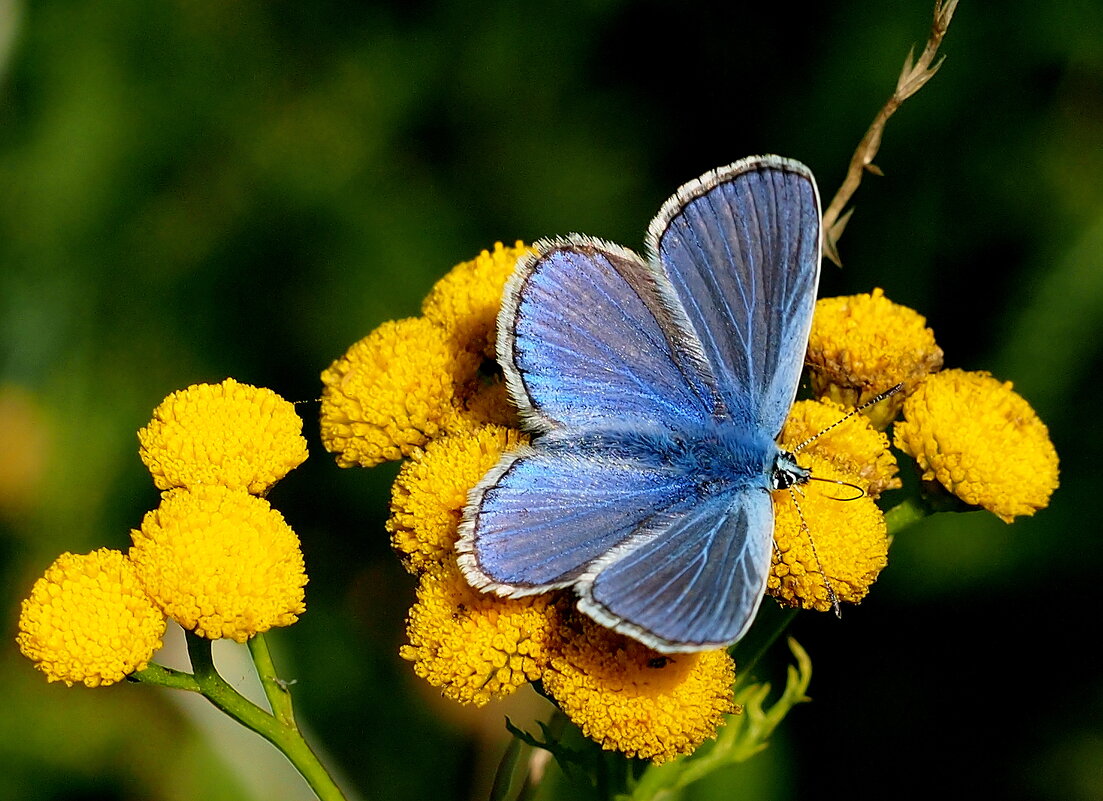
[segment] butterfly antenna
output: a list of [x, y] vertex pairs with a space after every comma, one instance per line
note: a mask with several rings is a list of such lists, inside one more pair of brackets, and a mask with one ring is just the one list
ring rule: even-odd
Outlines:
[[865, 496], [866, 492], [863, 488], [852, 483], [836, 479], [831, 479], [814, 476], [809, 476], [807, 480], [834, 484], [850, 488], [858, 493], [850, 497], [842, 498], [832, 497], [832, 499], [842, 502], [847, 502], [857, 500]]
[[[836, 616], [841, 618], [841, 608], [832, 584], [825, 571], [809, 527], [798, 502], [796, 487], [791, 486], [789, 490], [801, 523], [801, 528], [807, 537], [818, 569], [824, 581], [824, 586]], [[853, 416], [862, 412], [904, 388], [903, 383], [899, 383], [855, 408], [835, 422], [792, 448], [791, 453], [797, 453]], [[859, 493], [852, 498], [836, 499], [843, 501], [856, 500], [866, 494], [864, 489], [844, 481], [818, 478], [813, 476], [809, 479], [833, 483], [853, 488]]]
[[861, 413], [867, 409], [887, 398], [904, 388], [904, 383], [899, 383], [889, 389], [881, 393], [852, 410], [838, 420], [807, 439], [791, 449], [791, 453], [797, 453], [816, 440], [855, 415]]
[[[790, 487], [789, 491], [801, 523], [801, 528], [808, 540], [818, 569], [821, 574], [827, 594], [836, 617], [841, 619], [841, 609], [839, 601], [831, 582], [826, 573], [816, 547], [814, 539], [799, 504], [796, 487]], [[775, 549], [777, 548], [775, 541]]]

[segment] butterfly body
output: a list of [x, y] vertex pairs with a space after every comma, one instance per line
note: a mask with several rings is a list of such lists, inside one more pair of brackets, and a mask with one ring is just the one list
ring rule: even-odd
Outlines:
[[775, 441], [756, 432], [738, 428], [729, 424], [718, 423], [695, 426], [679, 431], [633, 427], [599, 429], [572, 436], [547, 435], [539, 444], [547, 452], [574, 453], [623, 459], [662, 469], [696, 483], [760, 484], [766, 487], [779, 451]]
[[772, 490], [806, 481], [809, 474], [775, 443], [799, 381], [819, 270], [819, 204], [812, 176], [798, 163], [769, 156], [748, 159], [709, 173], [679, 189], [649, 227], [649, 259], [601, 240], [577, 236], [538, 242], [508, 284], [498, 322], [498, 356], [511, 396], [533, 436], [533, 445], [507, 453], [470, 494], [458, 546], [460, 564], [471, 585], [506, 596], [521, 596], [571, 586], [579, 597], [579, 608], [597, 621], [663, 652], [697, 651], [731, 644], [745, 633], [763, 596], [772, 547]]

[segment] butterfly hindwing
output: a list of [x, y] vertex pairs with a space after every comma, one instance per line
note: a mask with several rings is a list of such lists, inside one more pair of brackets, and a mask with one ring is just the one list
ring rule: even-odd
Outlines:
[[632, 539], [610, 553], [578, 585], [581, 609], [602, 623], [664, 652], [691, 651], [721, 647], [739, 639], [750, 625], [764, 593], [771, 552], [773, 516], [771, 499], [764, 486], [745, 486], [731, 493], [716, 494], [674, 514], [660, 515]]
[[558, 450], [522, 448], [507, 454], [471, 493], [457, 548], [461, 565], [471, 584], [507, 595], [529, 594], [575, 583], [583, 572], [597, 559], [618, 546], [656, 514], [683, 499], [693, 488], [689, 478], [668, 469], [620, 458]]

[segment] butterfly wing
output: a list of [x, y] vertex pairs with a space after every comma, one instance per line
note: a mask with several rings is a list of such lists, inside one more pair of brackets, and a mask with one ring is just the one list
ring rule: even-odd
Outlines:
[[744, 486], [732, 493], [716, 494], [693, 503], [689, 508], [676, 508], [652, 520], [627, 541], [600, 560], [578, 581], [579, 608], [601, 623], [663, 652], [697, 651], [729, 645], [743, 636], [753, 619], [763, 596], [769, 567], [773, 524], [772, 501], [764, 486]]
[[708, 173], [680, 188], [666, 203], [649, 227], [648, 248], [663, 269], [697, 336], [725, 404], [737, 425], [777, 436], [794, 399], [806, 351], [819, 275], [820, 253], [820, 209], [817, 189], [811, 173], [798, 162], [773, 156], [749, 158]]
[[655, 267], [624, 248], [584, 237], [537, 241], [534, 254], [521, 261], [507, 286], [498, 320], [498, 355], [512, 399], [526, 422], [534, 431], [574, 431], [600, 429], [619, 423], [678, 430], [703, 423], [717, 413], [718, 396], [703, 361], [701, 350], [679, 304], [671, 304], [667, 278]]
[[661, 511], [672, 506], [692, 492], [692, 480], [660, 465], [647, 465], [631, 459], [567, 449], [544, 450], [530, 447], [507, 453], [470, 494], [457, 547], [461, 567], [472, 586], [511, 596], [528, 595], [575, 583], [593, 562], [617, 547]]

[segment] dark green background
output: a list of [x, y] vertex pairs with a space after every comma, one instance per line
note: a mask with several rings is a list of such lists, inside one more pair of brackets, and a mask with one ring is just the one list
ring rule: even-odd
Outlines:
[[[320, 370], [381, 321], [416, 313], [420, 299], [443, 271], [496, 242], [579, 230], [638, 248], [648, 220], [679, 183], [748, 154], [774, 152], [807, 162], [829, 199], [861, 134], [891, 89], [909, 46], [924, 41], [931, 11], [924, 0], [831, 3], [487, 2], [348, 3], [74, 0], [30, 4], [2, 0], [0, 13], [0, 385], [27, 398], [45, 462], [7, 465], [39, 479], [37, 495], [1, 507], [0, 799], [282, 798], [239, 774], [233, 747], [202, 737], [172, 699], [128, 685], [95, 691], [46, 684], [12, 646], [18, 601], [58, 552], [122, 546], [158, 497], [137, 457], [135, 432], [169, 391], [230, 375], [302, 401], [318, 397]], [[821, 295], [868, 291], [874, 286], [927, 315], [950, 366], [988, 370], [1013, 381], [1047, 422], [1062, 458], [1063, 484], [1050, 509], [1010, 527], [983, 513], [936, 518], [897, 537], [889, 566], [866, 603], [843, 616], [803, 615], [794, 630], [814, 658], [813, 703], [795, 710], [764, 756], [697, 789], [696, 798], [929, 797], [1084, 799], [1103, 797], [1103, 678], [1099, 669], [1098, 408], [1103, 261], [1103, 6], [1090, 0], [965, 2], [946, 40], [944, 70], [890, 122], [879, 162], [887, 177], [866, 180], [841, 247], [846, 269], [826, 268]], [[311, 578], [306, 617], [271, 639], [315, 735], [367, 799], [468, 799], [497, 755], [502, 709], [461, 714], [435, 701], [395, 654], [413, 584], [389, 553], [383, 528], [391, 468], [339, 471], [317, 442], [315, 404], [304, 405], [312, 457], [270, 496], [301, 535]]]

